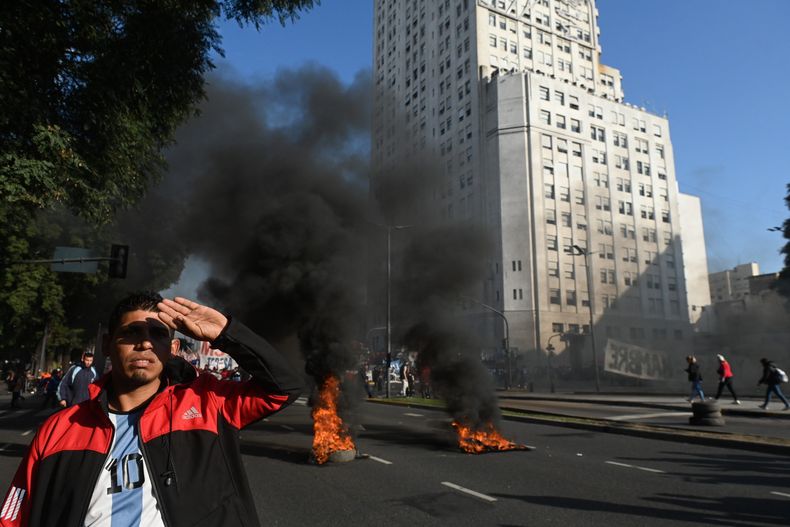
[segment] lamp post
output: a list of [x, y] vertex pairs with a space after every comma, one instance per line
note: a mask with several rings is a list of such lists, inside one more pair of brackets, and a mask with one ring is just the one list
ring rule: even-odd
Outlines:
[[509, 324], [507, 318], [504, 313], [491, 306], [472, 298], [461, 295], [461, 298], [468, 300], [492, 312], [501, 317], [504, 322], [505, 333], [504, 344], [507, 361], [507, 388], [509, 389], [512, 385], [512, 375], [511, 358], [509, 344]]
[[385, 225], [387, 226], [377, 225], [386, 228], [387, 232], [387, 269], [386, 292], [387, 311], [386, 318], [386, 398], [390, 398], [391, 394], [390, 383], [390, 370], [392, 358], [391, 347], [391, 335], [392, 331], [391, 322], [391, 236], [392, 230], [400, 230], [412, 227], [414, 225]]
[[592, 350], [596, 392], [600, 392], [600, 386], [597, 357], [596, 344], [594, 330], [594, 297], [592, 289], [592, 272], [588, 258], [591, 253], [578, 245], [572, 245], [574, 255], [581, 255], [584, 257], [587, 277], [587, 286], [589, 302], [590, 333], [592, 345]]
[[547, 375], [549, 380], [550, 386], [550, 392], [555, 394], [555, 389], [552, 371], [551, 356], [552, 358], [555, 347], [551, 344], [551, 340], [557, 336], [562, 337], [564, 333], [555, 333], [550, 336], [546, 347], [547, 367]]

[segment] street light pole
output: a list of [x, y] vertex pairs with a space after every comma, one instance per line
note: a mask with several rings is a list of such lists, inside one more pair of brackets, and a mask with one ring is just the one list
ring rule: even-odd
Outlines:
[[594, 298], [592, 288], [592, 272], [589, 260], [589, 252], [577, 245], [572, 246], [576, 253], [584, 256], [587, 278], [587, 285], [589, 305], [590, 335], [591, 339], [596, 392], [600, 393], [600, 385], [598, 368], [597, 353], [594, 329], [594, 313], [593, 306]]
[[547, 375], [549, 380], [550, 386], [550, 392], [555, 393], [554, 379], [552, 373], [552, 366], [551, 359], [553, 355], [554, 349], [555, 349], [551, 343], [551, 340], [555, 337], [559, 336], [562, 337], [563, 333], [555, 333], [549, 337], [546, 349], [547, 365]]
[[511, 359], [509, 343], [509, 324], [507, 318], [504, 313], [491, 306], [469, 297], [461, 295], [461, 298], [468, 300], [500, 316], [504, 322], [505, 333], [504, 344], [507, 361], [507, 388], [509, 389], [512, 385], [512, 374]]
[[387, 227], [387, 270], [386, 293], [387, 308], [386, 319], [386, 398], [391, 398], [390, 377], [390, 370], [392, 357], [391, 352], [391, 233], [392, 227], [388, 225]]
[[413, 227], [413, 225], [376, 225], [386, 228], [387, 232], [387, 264], [386, 295], [387, 308], [386, 321], [386, 397], [390, 398], [391, 394], [390, 383], [390, 369], [392, 360], [391, 339], [392, 330], [391, 319], [391, 236], [392, 230], [399, 230]]

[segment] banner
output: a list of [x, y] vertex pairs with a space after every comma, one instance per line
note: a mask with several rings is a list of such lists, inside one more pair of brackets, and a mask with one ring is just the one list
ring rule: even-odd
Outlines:
[[219, 371], [226, 369], [233, 369], [236, 365], [235, 361], [228, 355], [220, 350], [210, 348], [210, 347], [208, 342], [201, 342], [198, 353], [199, 359], [199, 368], [203, 368], [207, 365], [210, 371], [215, 368]]
[[668, 355], [663, 352], [650, 350], [615, 340], [609, 339], [605, 349], [605, 365], [604, 370], [614, 374], [643, 379], [654, 380], [668, 380], [672, 378], [673, 372]]

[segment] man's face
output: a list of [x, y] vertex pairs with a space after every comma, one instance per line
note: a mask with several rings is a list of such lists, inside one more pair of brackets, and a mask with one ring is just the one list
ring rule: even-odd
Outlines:
[[171, 337], [169, 328], [159, 320], [156, 312], [137, 310], [123, 314], [118, 327], [110, 337], [109, 346], [113, 377], [129, 383], [134, 386], [142, 386], [157, 382], [170, 355], [176, 352], [179, 344], [178, 340]]
[[84, 356], [83, 358], [83, 362], [86, 368], [91, 367], [92, 363], [93, 363], [94, 357], [92, 356]]

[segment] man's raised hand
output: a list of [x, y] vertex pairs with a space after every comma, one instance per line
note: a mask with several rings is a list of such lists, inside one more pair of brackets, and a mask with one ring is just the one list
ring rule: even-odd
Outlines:
[[165, 299], [158, 304], [159, 311], [158, 316], [161, 321], [169, 327], [197, 340], [206, 341], [212, 341], [217, 338], [228, 323], [228, 319], [218, 311], [185, 298], [176, 297], [172, 299]]

